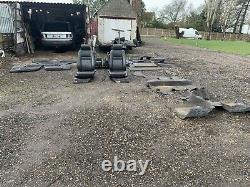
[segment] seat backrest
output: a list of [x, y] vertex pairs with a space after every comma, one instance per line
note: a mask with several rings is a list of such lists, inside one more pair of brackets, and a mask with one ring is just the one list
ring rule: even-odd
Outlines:
[[78, 62], [77, 67], [79, 71], [93, 71], [95, 69], [94, 54], [90, 46], [88, 45], [81, 45], [81, 47], [78, 53]]
[[110, 53], [110, 61], [109, 59], [110, 70], [120, 70], [122, 71], [126, 70], [126, 65], [125, 54], [125, 50], [124, 52], [123, 47], [121, 44], [117, 44], [112, 46], [112, 49]]

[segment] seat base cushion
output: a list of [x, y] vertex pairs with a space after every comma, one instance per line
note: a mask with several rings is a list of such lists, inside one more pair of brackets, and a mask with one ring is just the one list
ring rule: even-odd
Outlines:
[[79, 84], [88, 83], [92, 81], [93, 79], [94, 78], [82, 79], [75, 78], [73, 83], [75, 84]]
[[96, 71], [89, 71], [85, 72], [77, 72], [76, 76], [75, 77], [75, 78], [80, 79], [85, 79], [94, 78], [95, 72]]

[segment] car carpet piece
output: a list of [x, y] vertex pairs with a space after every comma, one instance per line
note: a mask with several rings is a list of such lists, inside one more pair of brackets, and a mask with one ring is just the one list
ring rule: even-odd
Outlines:
[[40, 71], [38, 70], [42, 69], [43, 66], [39, 64], [27, 64], [25, 65], [14, 65], [10, 71], [10, 73], [16, 73], [29, 72]]
[[58, 64], [56, 65], [48, 65], [44, 66], [44, 69], [47, 71], [60, 71], [71, 70], [71, 66], [67, 64]]
[[250, 103], [233, 103], [235, 102], [229, 103], [224, 103], [223, 101], [222, 105], [223, 109], [231, 113], [245, 113], [250, 112]]
[[49, 66], [60, 65], [68, 65], [76, 63], [76, 61], [64, 60], [51, 60], [43, 59], [45, 60], [41, 59], [43, 60], [33, 60], [33, 62], [31, 63], [38, 64], [45, 66]]

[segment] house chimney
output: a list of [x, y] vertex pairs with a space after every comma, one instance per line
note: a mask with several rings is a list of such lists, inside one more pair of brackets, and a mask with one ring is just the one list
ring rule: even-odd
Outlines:
[[141, 0], [130, 0], [130, 3], [136, 12], [138, 16], [140, 16], [141, 4]]

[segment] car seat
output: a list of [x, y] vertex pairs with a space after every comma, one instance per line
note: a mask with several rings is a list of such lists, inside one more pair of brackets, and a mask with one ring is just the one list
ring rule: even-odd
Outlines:
[[109, 60], [109, 74], [110, 78], [123, 78], [127, 77], [126, 64], [126, 60], [125, 51], [123, 49], [123, 45], [119, 44], [114, 44], [110, 53]]
[[93, 79], [96, 71], [95, 70], [95, 55], [90, 46], [88, 45], [82, 44], [80, 49], [78, 53], [78, 57], [77, 66], [78, 71], [76, 75], [76, 78], [79, 79]]

